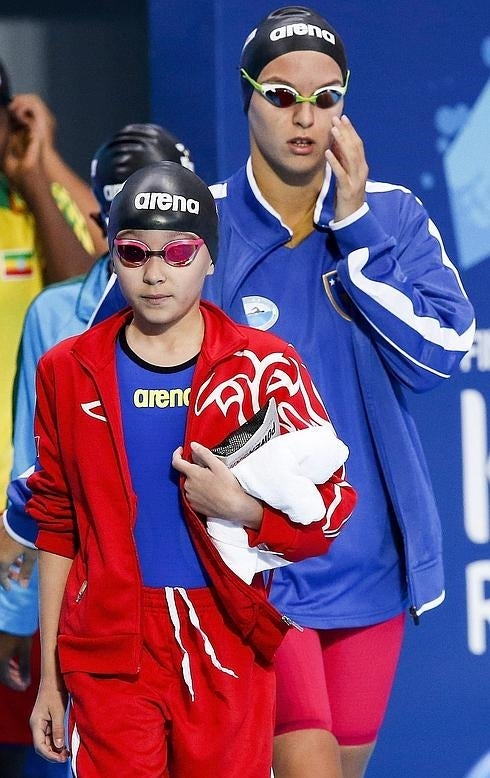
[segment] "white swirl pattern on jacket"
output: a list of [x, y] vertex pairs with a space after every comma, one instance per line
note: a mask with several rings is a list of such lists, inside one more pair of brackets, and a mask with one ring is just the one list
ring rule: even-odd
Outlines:
[[[324, 425], [328, 423], [324, 418], [318, 415], [312, 407], [308, 394], [301, 375], [300, 364], [293, 358], [287, 358], [280, 352], [272, 353], [261, 359], [249, 349], [234, 355], [248, 358], [253, 368], [252, 377], [241, 372], [208, 391], [214, 379], [214, 374], [202, 385], [196, 398], [194, 410], [197, 417], [210, 405], [215, 403], [225, 417], [233, 404], [238, 404], [238, 423], [242, 424], [248, 421], [244, 411], [245, 399], [251, 400], [253, 413], [260, 411], [260, 391], [265, 371], [277, 362], [277, 367], [268, 381], [266, 388], [267, 395], [272, 395], [283, 386], [292, 398], [300, 392], [308, 414], [306, 418], [302, 417], [292, 405], [283, 400], [277, 402], [278, 416], [283, 428], [290, 432], [298, 428], [293, 419], [306, 426]], [[281, 369], [280, 364], [294, 366], [295, 372], [294, 381], [285, 370]], [[233, 389], [235, 393], [223, 399], [224, 391]], [[313, 387], [319, 402], [323, 404], [317, 390]]]

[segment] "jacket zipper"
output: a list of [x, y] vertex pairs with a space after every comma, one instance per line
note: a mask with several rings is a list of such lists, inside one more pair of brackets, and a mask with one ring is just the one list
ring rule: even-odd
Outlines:
[[88, 581], [84, 580], [80, 587], [79, 591], [75, 599], [75, 602], [78, 603], [80, 602], [84, 595], [88, 585]]
[[418, 615], [416, 607], [412, 605], [409, 609], [410, 614], [413, 620], [414, 625], [419, 625], [420, 621], [419, 615]]
[[304, 631], [304, 628], [294, 621], [291, 618], [284, 614], [281, 615], [282, 619], [288, 626], [293, 627], [302, 632]]

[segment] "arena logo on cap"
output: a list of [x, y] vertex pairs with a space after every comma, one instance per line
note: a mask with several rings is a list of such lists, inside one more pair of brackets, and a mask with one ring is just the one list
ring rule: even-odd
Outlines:
[[103, 194], [106, 201], [111, 202], [118, 193], [123, 187], [125, 183], [119, 183], [117, 184], [108, 184], [103, 187]]
[[322, 38], [333, 45], [336, 45], [336, 39], [334, 34], [330, 31], [321, 28], [316, 25], [308, 24], [302, 22], [300, 23], [290, 24], [279, 27], [271, 31], [270, 38], [274, 42], [288, 37], [309, 35], [307, 36]]
[[200, 209], [200, 204], [197, 200], [180, 195], [163, 192], [143, 192], [135, 194], [134, 204], [136, 209], [141, 210], [156, 210], [169, 211], [167, 210], [186, 212], [198, 214]]

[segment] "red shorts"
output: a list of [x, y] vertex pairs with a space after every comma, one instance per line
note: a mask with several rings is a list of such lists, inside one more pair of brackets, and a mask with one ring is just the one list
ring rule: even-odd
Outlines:
[[65, 674], [65, 681], [71, 696], [69, 731], [73, 773], [80, 778], [99, 778], [104, 775], [122, 778], [185, 778], [205, 776], [216, 778], [270, 778], [275, 707], [275, 678], [272, 666], [259, 666], [252, 650], [234, 630], [220, 612], [210, 590], [144, 589], [143, 629], [144, 643], [140, 673], [136, 676], [105, 676], [76, 672]]
[[347, 746], [368, 744], [376, 740], [387, 706], [399, 658], [403, 638], [405, 615], [401, 614], [393, 619], [371, 626], [359, 628], [324, 630], [305, 629], [301, 632], [295, 629], [290, 630], [276, 654], [275, 666], [277, 679], [277, 704], [276, 735], [304, 729], [324, 729], [333, 733], [340, 744]]

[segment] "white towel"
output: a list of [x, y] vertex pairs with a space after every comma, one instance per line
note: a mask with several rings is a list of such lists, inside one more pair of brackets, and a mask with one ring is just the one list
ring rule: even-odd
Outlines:
[[[324, 518], [325, 508], [322, 497], [315, 484], [324, 484], [345, 462], [349, 453], [347, 446], [337, 438], [331, 424], [291, 432], [271, 439], [236, 465], [232, 471], [246, 492], [285, 513], [292, 521], [306, 525]], [[246, 582], [250, 583], [257, 572], [290, 564], [282, 555], [262, 547], [249, 547], [246, 530], [238, 523], [210, 517], [207, 522], [207, 530], [225, 563]]]
[[272, 552], [262, 546], [254, 547], [249, 547], [247, 531], [240, 524], [223, 519], [213, 518], [207, 518], [207, 531], [225, 563], [241, 578], [247, 583], [250, 584], [255, 574], [263, 571], [290, 564], [282, 555], [276, 552]]
[[322, 497], [315, 484], [324, 484], [345, 462], [349, 453], [347, 446], [339, 440], [330, 424], [308, 428], [275, 437], [253, 452], [235, 466], [232, 471], [246, 492], [287, 514], [292, 521], [306, 525], [319, 520], [325, 515], [325, 508]]

